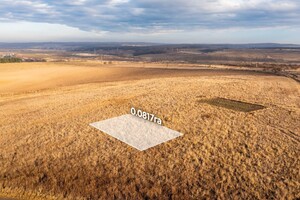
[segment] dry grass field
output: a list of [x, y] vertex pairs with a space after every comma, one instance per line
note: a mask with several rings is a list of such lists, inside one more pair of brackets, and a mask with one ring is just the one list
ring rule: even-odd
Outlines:
[[[122, 66], [105, 66], [82, 62], [78, 63], [25, 63], [0, 65], [0, 198], [31, 199], [296, 199], [300, 197], [300, 84], [289, 78], [246, 71], [169, 69], [155, 68], [144, 68], [140, 64], [130, 68]], [[185, 134], [179, 138], [141, 152], [91, 127], [89, 123], [129, 113], [131, 105], [155, 114], [162, 119], [165, 126]], [[209, 99], [220, 98], [264, 106], [263, 109], [247, 112], [231, 109], [233, 105], [219, 106], [206, 103]]]

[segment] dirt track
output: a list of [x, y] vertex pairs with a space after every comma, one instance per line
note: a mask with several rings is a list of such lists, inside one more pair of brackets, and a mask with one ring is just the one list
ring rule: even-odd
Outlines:
[[[219, 198], [224, 199], [278, 199], [283, 198], [292, 199], [299, 198], [300, 177], [299, 173], [300, 167], [299, 161], [300, 149], [299, 138], [300, 100], [300, 86], [296, 82], [284, 77], [266, 76], [261, 74], [241, 72], [205, 72], [187, 70], [183, 71], [175, 70], [124, 68], [98, 68], [87, 66], [76, 66], [57, 64], [47, 64], [43, 66], [36, 64], [20, 64], [15, 67], [11, 65], [0, 65], [0, 131], [0, 196], [42, 198], [76, 198], [90, 199], [127, 198], [132, 199], [155, 198], [166, 199], [170, 198], [179, 199]], [[89, 123], [128, 113], [131, 105], [153, 113], [162, 118], [167, 127], [182, 132], [185, 136], [142, 152], [138, 151], [90, 127]], [[265, 109], [249, 113], [239, 112], [198, 102], [200, 100], [219, 97], [263, 105]]]

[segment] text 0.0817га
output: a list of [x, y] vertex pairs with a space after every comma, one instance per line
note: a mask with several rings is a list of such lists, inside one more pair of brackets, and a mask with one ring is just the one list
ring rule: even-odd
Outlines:
[[131, 106], [130, 113], [133, 115], [144, 119], [158, 124], [161, 125], [162, 125], [162, 120], [160, 118], [156, 117], [155, 116], [154, 114], [150, 114], [150, 113], [143, 111], [139, 109], [134, 109], [136, 108], [132, 107]]

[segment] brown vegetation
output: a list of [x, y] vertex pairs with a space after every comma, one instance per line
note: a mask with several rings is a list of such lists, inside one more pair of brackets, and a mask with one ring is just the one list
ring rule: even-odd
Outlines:
[[[176, 70], [127, 68], [123, 66], [98, 67], [85, 63], [70, 63], [2, 64], [0, 68], [0, 196], [15, 197], [27, 199], [76, 199], [213, 199], [299, 199], [300, 177], [299, 173], [300, 137], [299, 121], [300, 117], [300, 87], [298, 83], [288, 78], [241, 71], [187, 70]], [[130, 106], [141, 108], [155, 114], [164, 120], [164, 125], [185, 134], [182, 137], [141, 152], [89, 126], [89, 123], [129, 113]], [[200, 100], [222, 98], [262, 105], [265, 109], [249, 112], [241, 112], [197, 102]]]

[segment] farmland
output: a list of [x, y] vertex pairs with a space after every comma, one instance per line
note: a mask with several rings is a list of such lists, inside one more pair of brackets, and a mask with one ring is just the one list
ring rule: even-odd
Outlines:
[[[300, 169], [299, 157], [300, 153], [300, 87], [298, 82], [288, 77], [275, 75], [261, 71], [229, 66], [205, 66], [189, 63], [139, 62], [101, 61], [83, 59], [79, 61], [0, 64], [0, 197], [7, 197], [19, 199], [125, 199], [202, 199], [294, 199], [299, 198], [300, 177], [299, 173]], [[129, 113], [131, 106], [153, 113], [163, 120], [163, 124], [172, 129], [184, 133], [182, 137], [143, 151], [139, 151], [91, 127], [89, 123]]]

